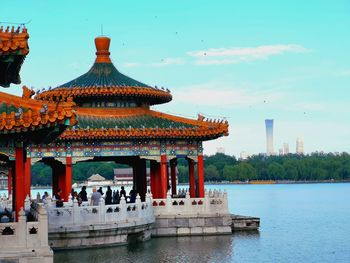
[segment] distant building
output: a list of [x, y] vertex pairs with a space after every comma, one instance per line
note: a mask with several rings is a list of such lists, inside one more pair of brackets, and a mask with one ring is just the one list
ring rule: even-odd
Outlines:
[[284, 155], [284, 153], [283, 148], [280, 148], [279, 150], [279, 154], [280, 156]]
[[[114, 181], [116, 185], [133, 185], [133, 168], [115, 168], [114, 171]], [[146, 168], [146, 175], [147, 185], [150, 185], [150, 168]], [[176, 167], [176, 182], [178, 182], [178, 170]], [[169, 178], [170, 180], [170, 166], [168, 169]]]
[[267, 119], [265, 120], [266, 132], [266, 154], [269, 156], [274, 154], [273, 147], [273, 119]]
[[243, 160], [244, 160], [250, 157], [250, 154], [248, 152], [244, 151], [243, 150], [240, 154], [240, 159]]
[[217, 147], [216, 149], [216, 153], [226, 154], [225, 153], [225, 148], [223, 147]]
[[288, 155], [289, 153], [289, 144], [285, 142], [284, 144], [283, 142], [283, 153], [284, 155]]
[[[117, 185], [133, 185], [133, 168], [115, 168], [114, 171], [114, 180]], [[146, 168], [146, 171], [147, 185], [149, 185], [150, 177], [150, 168]]]
[[298, 137], [296, 141], [296, 153], [299, 154], [304, 154], [304, 143], [303, 138], [299, 137]]

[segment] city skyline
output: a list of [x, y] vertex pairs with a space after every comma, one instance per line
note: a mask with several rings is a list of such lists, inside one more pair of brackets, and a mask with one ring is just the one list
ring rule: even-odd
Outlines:
[[266, 137], [266, 153], [269, 157], [269, 155], [273, 155], [275, 154], [274, 149], [273, 132], [273, 128], [274, 120], [272, 119], [265, 119]]
[[[224, 147], [226, 154], [238, 156], [243, 150], [253, 154], [265, 152], [265, 133], [262, 121], [266, 116], [279, 121], [275, 129], [274, 141], [277, 151], [284, 142], [294, 145], [296, 137], [302, 136], [307, 143], [306, 153], [317, 151], [334, 152], [350, 151], [350, 111], [347, 106], [349, 97], [350, 73], [348, 48], [350, 41], [349, 17], [350, 5], [349, 1], [298, 1], [279, 3], [275, 1], [224, 1], [222, 5], [209, 1], [179, 1], [165, 4], [159, 1], [118, 3], [114, 1], [106, 1], [106, 6], [93, 1], [84, 8], [84, 12], [78, 12], [85, 1], [61, 1], [57, 3], [36, 2], [29, 5], [22, 0], [2, 7], [0, 12], [2, 21], [19, 22], [28, 22], [27, 27], [31, 36], [29, 43], [31, 50], [21, 71], [22, 84], [39, 89], [57, 86], [85, 72], [90, 68], [94, 58], [93, 49], [93, 39], [101, 33], [101, 23], [105, 33], [112, 38], [111, 48], [112, 60], [121, 72], [150, 85], [163, 86], [170, 89], [173, 95], [173, 102], [155, 107], [162, 111], [196, 118], [199, 112], [211, 118], [226, 117], [230, 124], [230, 136], [204, 144], [205, 154], [214, 154], [217, 148]], [[13, 85], [6, 91], [19, 95], [22, 85]], [[16, 21], [13, 20], [13, 12], [16, 8]], [[25, 5], [26, 9], [18, 9], [18, 5]], [[105, 13], [103, 17], [94, 14]]]

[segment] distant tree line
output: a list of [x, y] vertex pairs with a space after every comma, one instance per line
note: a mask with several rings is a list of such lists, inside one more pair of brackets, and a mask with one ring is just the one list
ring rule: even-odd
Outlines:
[[[350, 155], [347, 153], [336, 154], [330, 153], [326, 154], [322, 153], [313, 153], [309, 155], [302, 155], [292, 154], [280, 156], [275, 156], [255, 155], [245, 160], [238, 160], [233, 156], [218, 153], [210, 156], [205, 156], [205, 181], [231, 181], [270, 180], [287, 180], [298, 181], [321, 180], [350, 180]], [[73, 181], [84, 181], [93, 174], [97, 173], [108, 179], [113, 179], [114, 175], [113, 169], [128, 167], [114, 162], [83, 162], [73, 165]], [[31, 175], [32, 185], [51, 185], [52, 179], [51, 168], [41, 163], [37, 163], [32, 166]], [[184, 183], [188, 182], [188, 170], [187, 161], [182, 158], [178, 160], [178, 179], [180, 183]]]
[[[350, 155], [347, 153], [336, 154], [330, 153], [326, 154], [322, 153], [313, 153], [309, 155], [304, 155], [292, 154], [280, 156], [275, 156], [255, 155], [245, 160], [238, 160], [233, 156], [218, 153], [211, 156], [205, 156], [205, 181], [239, 181], [262, 180], [286, 180], [299, 181], [322, 180], [350, 180]], [[180, 182], [188, 182], [188, 177], [187, 166], [178, 165]]]

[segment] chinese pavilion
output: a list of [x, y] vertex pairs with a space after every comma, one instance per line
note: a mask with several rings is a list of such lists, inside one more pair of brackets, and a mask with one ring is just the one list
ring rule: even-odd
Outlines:
[[[154, 198], [165, 198], [170, 186], [172, 193], [176, 195], [176, 171], [177, 158], [187, 158], [189, 167], [190, 197], [204, 197], [204, 171], [202, 142], [223, 136], [228, 135], [228, 122], [221, 120], [209, 120], [200, 115], [197, 120], [170, 115], [150, 109], [152, 105], [166, 103], [173, 100], [169, 90], [150, 86], [135, 80], [119, 72], [111, 61], [109, 52], [110, 38], [103, 36], [95, 39], [96, 50], [96, 61], [88, 72], [75, 79], [55, 88], [37, 94], [35, 99], [47, 103], [54, 104], [71, 97], [76, 105], [75, 109], [77, 121], [76, 125], [68, 128], [53, 142], [47, 145], [32, 145], [28, 147], [27, 158], [31, 163], [42, 161], [52, 167], [53, 181], [53, 194], [61, 187], [63, 197], [67, 199], [72, 187], [72, 164], [83, 161], [113, 161], [133, 166], [134, 185], [143, 200], [147, 191], [146, 176], [146, 160], [150, 160], [150, 187]], [[28, 167], [26, 177], [30, 177], [30, 171]], [[195, 174], [195, 167], [197, 163], [197, 174]]]
[[[13, 209], [16, 213], [17, 218], [20, 210], [24, 205], [25, 196], [30, 195], [30, 177], [26, 175], [30, 166], [27, 157], [26, 150], [29, 145], [41, 143], [47, 143], [56, 138], [69, 125], [75, 124], [76, 121], [73, 108], [74, 104], [70, 99], [54, 103], [35, 100], [31, 98], [35, 93], [24, 85], [22, 97], [0, 92], [0, 162], [8, 166], [9, 170], [8, 177], [8, 187], [9, 195], [13, 194]], [[0, 29], [0, 86], [7, 87], [12, 83], [19, 84], [20, 82], [19, 71], [24, 60], [29, 51], [28, 43], [27, 41], [29, 37], [26, 28], [18, 27], [16, 31], [13, 26], [9, 31], [9, 27], [4, 31], [2, 26]]]

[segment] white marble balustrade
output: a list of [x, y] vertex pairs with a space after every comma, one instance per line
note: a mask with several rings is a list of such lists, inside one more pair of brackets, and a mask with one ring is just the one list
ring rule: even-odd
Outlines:
[[[27, 218], [23, 209], [19, 213], [18, 222], [0, 223], [0, 242], [1, 246], [0, 255], [0, 259], [10, 258], [14, 255], [20, 258], [30, 255], [37, 255], [39, 262], [53, 262], [53, 255], [52, 251], [48, 245], [48, 226], [46, 209], [38, 205], [37, 210], [37, 221], [27, 222]], [[43, 258], [43, 261], [40, 261], [39, 258]]]
[[52, 201], [47, 203], [46, 207], [48, 214], [49, 229], [54, 229], [63, 226], [63, 227], [70, 226], [86, 226], [100, 224], [116, 223], [135, 222], [136, 226], [139, 223], [154, 221], [154, 217], [151, 196], [147, 194], [145, 202], [141, 202], [140, 196], [138, 195], [135, 203], [126, 203], [125, 199], [123, 196], [118, 204], [105, 205], [105, 200], [101, 198], [98, 206], [92, 206], [85, 204], [79, 206], [76, 199], [72, 202], [65, 203], [64, 207], [60, 207], [58, 208], [52, 205]]
[[164, 215], [207, 215], [228, 214], [229, 212], [228, 208], [227, 193], [225, 192], [214, 190], [215, 191], [210, 190], [205, 192], [205, 198], [191, 198], [188, 191], [185, 198], [172, 198], [169, 191], [166, 199], [153, 199], [152, 203], [155, 216]]

